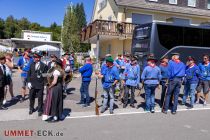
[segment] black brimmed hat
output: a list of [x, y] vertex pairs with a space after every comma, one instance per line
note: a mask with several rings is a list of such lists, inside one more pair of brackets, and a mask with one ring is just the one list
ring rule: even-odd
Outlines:
[[138, 57], [136, 56], [132, 56], [131, 61], [139, 60], [138, 59]]
[[33, 57], [40, 58], [42, 57], [42, 53], [40, 52], [35, 52], [33, 55]]
[[84, 59], [89, 58], [90, 58], [90, 55], [84, 55]]
[[57, 58], [55, 61], [56, 64], [62, 67], [62, 60]]
[[50, 57], [52, 58], [56, 58], [58, 57], [54, 54], [51, 54]]
[[153, 61], [157, 62], [158, 60], [153, 56], [149, 56], [148, 58], [147, 56], [147, 61], [153, 60]]
[[70, 55], [70, 53], [69, 52], [65, 52], [64, 55]]

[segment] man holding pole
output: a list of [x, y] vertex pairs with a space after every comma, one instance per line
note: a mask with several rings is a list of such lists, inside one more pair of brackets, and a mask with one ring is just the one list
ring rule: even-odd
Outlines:
[[104, 78], [103, 87], [105, 93], [104, 94], [103, 107], [102, 105], [101, 113], [104, 113], [105, 112], [107, 107], [108, 97], [110, 97], [110, 114], [113, 114], [114, 98], [114, 93], [115, 87], [117, 83], [119, 80], [119, 72], [117, 68], [114, 64], [114, 61], [112, 57], [108, 57], [107, 59], [106, 57], [106, 65], [102, 67], [101, 71], [101, 75], [100, 73], [99, 78]]

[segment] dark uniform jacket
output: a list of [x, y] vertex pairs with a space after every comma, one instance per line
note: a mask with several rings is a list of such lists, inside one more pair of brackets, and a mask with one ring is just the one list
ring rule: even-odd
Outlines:
[[6, 79], [6, 75], [4, 74], [3, 73], [1, 66], [0, 68], [0, 88], [5, 86]]
[[30, 69], [28, 72], [27, 82], [29, 83], [29, 81], [32, 85], [32, 88], [37, 89], [43, 89], [44, 87], [44, 83], [45, 85], [46, 78], [42, 76], [43, 73], [47, 73], [48, 67], [47, 69], [47, 65], [42, 62], [40, 62], [40, 64], [37, 70], [35, 70], [35, 65], [36, 63], [35, 62], [31, 64]]

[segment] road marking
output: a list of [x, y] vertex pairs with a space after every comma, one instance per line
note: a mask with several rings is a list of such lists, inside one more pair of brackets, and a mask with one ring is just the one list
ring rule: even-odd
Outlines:
[[189, 129], [193, 127], [189, 125], [184, 125], [184, 127]]
[[[109, 112], [107, 111], [103, 114], [98, 115], [100, 116], [94, 115], [95, 113], [94, 111], [84, 112], [71, 112], [70, 114], [66, 114], [66, 119], [75, 119], [100, 117], [113, 116], [129, 115], [136, 114], [144, 114], [148, 113], [144, 111], [143, 108], [137, 109], [128, 108], [126, 109], [116, 109], [114, 114], [109, 114]], [[5, 121], [3, 122], [12, 121], [21, 120], [19, 121], [28, 120], [40, 119], [41, 121], [40, 116], [39, 118], [35, 112], [33, 115], [28, 115], [28, 108], [22, 108], [20, 109], [9, 109], [5, 111], [0, 111], [0, 122]], [[201, 106], [197, 106], [196, 108], [191, 109], [187, 109], [182, 107], [177, 110], [178, 112], [191, 111], [195, 111], [210, 110], [210, 105], [209, 105], [205, 107]], [[161, 111], [162, 110], [158, 107], [156, 107], [156, 113], [160, 113]], [[149, 112], [148, 114], [150, 114]]]
[[199, 130], [204, 133], [208, 133], [208, 130], [203, 129]]
[[[76, 116], [71, 116], [65, 118], [67, 119], [74, 119], [89, 118], [100, 117], [115, 116], [125, 115], [140, 114], [145, 114], [148, 112], [140, 111], [136, 111], [132, 112], [124, 112], [120, 113], [108, 114], [92, 115]], [[192, 111], [197, 111], [210, 110], [210, 107], [204, 107], [206, 108], [201, 108], [185, 109], [178, 109], [177, 112]], [[162, 111], [160, 110], [158, 110], [154, 113], [162, 113]]]

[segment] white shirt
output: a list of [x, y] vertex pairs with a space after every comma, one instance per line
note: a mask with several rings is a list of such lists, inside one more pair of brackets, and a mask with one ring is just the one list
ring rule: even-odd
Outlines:
[[53, 72], [53, 76], [60, 76], [61, 75], [60, 71], [56, 70]]
[[39, 68], [40, 64], [40, 62], [37, 62], [35, 65], [35, 70], [37, 70]]

